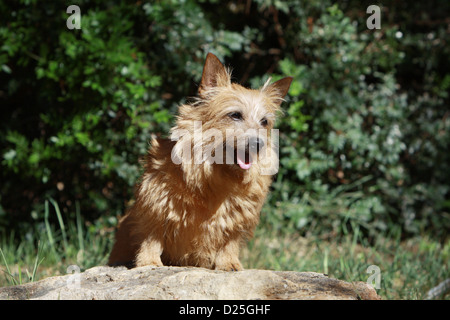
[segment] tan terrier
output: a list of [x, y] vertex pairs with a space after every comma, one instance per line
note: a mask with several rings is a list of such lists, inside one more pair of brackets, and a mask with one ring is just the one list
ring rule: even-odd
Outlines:
[[153, 139], [145, 163], [145, 172], [135, 190], [135, 201], [120, 222], [115, 244], [109, 258], [109, 265], [147, 266], [160, 266], [164, 265], [195, 266], [213, 269], [235, 271], [243, 269], [239, 259], [239, 250], [244, 241], [252, 237], [274, 173], [278, 170], [278, 154], [273, 127], [276, 115], [292, 81], [291, 76], [270, 84], [268, 80], [260, 90], [251, 90], [231, 82], [231, 74], [213, 54], [208, 53], [204, 67], [198, 96], [195, 102], [180, 106], [176, 125], [171, 131], [171, 139]]

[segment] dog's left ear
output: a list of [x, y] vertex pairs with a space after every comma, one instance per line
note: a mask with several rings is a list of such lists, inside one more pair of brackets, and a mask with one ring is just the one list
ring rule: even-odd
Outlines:
[[201, 82], [199, 87], [198, 92], [201, 97], [204, 97], [205, 93], [208, 88], [227, 85], [231, 82], [229, 74], [226, 69], [217, 57], [213, 53], [208, 53], [203, 70]]
[[277, 92], [277, 94], [280, 99], [284, 99], [289, 90], [293, 77], [286, 77], [282, 79], [277, 81], [270, 85], [269, 86], [268, 88], [273, 89]]

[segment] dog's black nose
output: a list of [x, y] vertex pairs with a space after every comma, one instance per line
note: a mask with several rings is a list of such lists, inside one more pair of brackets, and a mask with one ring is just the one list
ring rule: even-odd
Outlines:
[[249, 151], [253, 153], [257, 153], [258, 152], [264, 147], [264, 143], [263, 139], [256, 137], [250, 137], [248, 142], [249, 144]]

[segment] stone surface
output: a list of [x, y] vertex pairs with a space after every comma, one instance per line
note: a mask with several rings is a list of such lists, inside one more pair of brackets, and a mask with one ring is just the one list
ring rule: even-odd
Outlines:
[[297, 299], [304, 300], [315, 299], [352, 300], [360, 299], [367, 300], [380, 299], [371, 286], [363, 282], [350, 283], [330, 278], [325, 275], [311, 272], [273, 271], [265, 270], [247, 270], [236, 272], [215, 271], [201, 268], [181, 267], [142, 267], [128, 270], [124, 266], [116, 268], [101, 266], [89, 269], [82, 273], [47, 278], [37, 282], [17, 286], [0, 288], [0, 299], [15, 299], [78, 300], [133, 299], [137, 300], [158, 299], [182, 299], [193, 300], [216, 299], [222, 300], [227, 299], [243, 300], [248, 299]]

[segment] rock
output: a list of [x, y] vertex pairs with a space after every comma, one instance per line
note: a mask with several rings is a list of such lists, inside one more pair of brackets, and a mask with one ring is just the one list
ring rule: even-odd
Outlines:
[[82, 273], [47, 278], [37, 282], [16, 286], [0, 288], [0, 299], [21, 300], [19, 299], [72, 300], [137, 299], [141, 300], [166, 299], [183, 299], [192, 300], [215, 299], [220, 300], [231, 299], [235, 300], [254, 299], [298, 299], [302, 300], [315, 299], [350, 300], [362, 299], [367, 300], [376, 300], [380, 299], [375, 290], [369, 285], [363, 282], [350, 283], [328, 277], [322, 274], [310, 272], [277, 271], [261, 270], [247, 270], [236, 272], [228, 272], [189, 267], [143, 267], [131, 269], [100, 266], [89, 269]]

